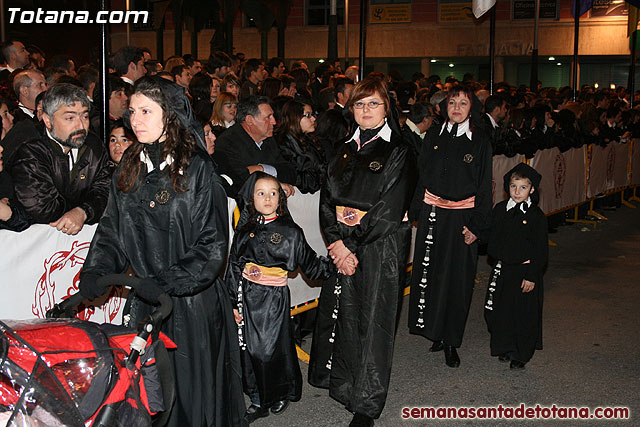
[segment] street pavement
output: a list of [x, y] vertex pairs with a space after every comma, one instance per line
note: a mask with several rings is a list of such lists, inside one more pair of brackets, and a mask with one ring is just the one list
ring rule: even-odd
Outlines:
[[[640, 282], [638, 275], [640, 264], [640, 203], [637, 210], [624, 207], [605, 213], [609, 220], [599, 222], [595, 231], [592, 226], [576, 225], [562, 226], [549, 238], [558, 245], [549, 249], [550, 261], [544, 280], [545, 301], [543, 319], [544, 350], [536, 352], [524, 371], [510, 371], [508, 363], [502, 363], [490, 356], [489, 337], [483, 317], [483, 302], [490, 270], [486, 257], [480, 257], [472, 305], [462, 346], [459, 350], [462, 365], [456, 369], [445, 366], [443, 353], [428, 353], [430, 341], [407, 333], [407, 297], [405, 297], [395, 346], [393, 372], [386, 407], [375, 426], [478, 426], [514, 426], [518, 425], [573, 426], [585, 425], [594, 426], [640, 425]], [[596, 419], [586, 420], [484, 420], [454, 419], [444, 420], [402, 419], [403, 407], [519, 407], [521, 403], [534, 408], [536, 404], [560, 407], [629, 407], [630, 419], [625, 421]], [[285, 413], [257, 420], [251, 425], [256, 427], [321, 426], [348, 426], [351, 416], [342, 405], [330, 398], [327, 390], [311, 387], [306, 381], [308, 365], [300, 363], [305, 382], [301, 401], [291, 404]], [[310, 337], [302, 346], [307, 352], [310, 347]]]

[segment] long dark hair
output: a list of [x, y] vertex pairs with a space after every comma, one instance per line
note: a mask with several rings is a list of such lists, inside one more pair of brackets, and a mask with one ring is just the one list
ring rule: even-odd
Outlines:
[[304, 133], [300, 125], [300, 121], [302, 120], [304, 113], [304, 107], [308, 104], [295, 100], [289, 100], [283, 105], [280, 115], [281, 122], [276, 134], [279, 139], [289, 135], [295, 139], [300, 145], [302, 149], [306, 151], [309, 145], [315, 145], [315, 142], [310, 135]]
[[[133, 88], [132, 95], [141, 94], [160, 105], [163, 111], [164, 133], [166, 137], [162, 151], [162, 159], [170, 154], [174, 161], [166, 170], [171, 178], [173, 190], [177, 192], [186, 192], [185, 185], [186, 173], [192, 153], [196, 145], [196, 141], [187, 129], [182, 126], [175, 112], [169, 107], [169, 103], [159, 84], [152, 77], [145, 77], [138, 80]], [[142, 168], [142, 163], [139, 156], [145, 145], [136, 141], [126, 151], [121, 161], [122, 167], [119, 177], [117, 189], [125, 192], [132, 191], [136, 185]]]

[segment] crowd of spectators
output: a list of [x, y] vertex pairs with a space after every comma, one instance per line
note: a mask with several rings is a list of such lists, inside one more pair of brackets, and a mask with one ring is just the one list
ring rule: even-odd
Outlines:
[[[287, 64], [282, 58], [273, 58], [268, 62], [238, 54], [231, 56], [219, 51], [212, 52], [207, 60], [199, 60], [194, 55], [173, 56], [162, 62], [153, 59], [150, 49], [125, 46], [109, 55], [106, 90], [108, 114], [108, 141], [100, 142], [100, 110], [102, 104], [98, 63], [78, 66], [72, 57], [65, 55], [48, 56], [36, 46], [12, 40], [2, 44], [0, 71], [0, 104], [2, 160], [0, 164], [0, 228], [19, 231], [34, 223], [49, 224], [66, 233], [77, 233], [84, 223], [98, 222], [106, 197], [106, 181], [134, 137], [127, 127], [126, 117], [130, 93], [136, 81], [146, 75], [157, 75], [181, 86], [190, 100], [194, 114], [205, 130], [208, 151], [225, 181], [228, 195], [232, 197], [251, 173], [259, 170], [278, 176], [288, 196], [295, 192], [312, 193], [318, 191], [324, 179], [327, 163], [352, 126], [349, 98], [359, 71], [355, 65], [343, 70], [339, 64], [322, 63], [312, 71], [302, 59]], [[445, 95], [453, 86], [462, 85], [470, 87], [475, 95], [474, 102], [483, 105], [482, 123], [491, 140], [494, 155], [531, 157], [539, 150], [556, 147], [563, 151], [588, 144], [624, 143], [640, 135], [640, 111], [630, 106], [640, 104], [640, 92], [631, 95], [625, 88], [597, 89], [587, 85], [581, 87], [575, 100], [570, 87], [555, 88], [516, 86], [503, 82], [496, 84], [493, 96], [488, 92], [488, 84], [467, 73], [461, 82], [453, 77], [425, 76], [417, 71], [408, 82], [395, 72], [386, 75], [374, 72], [373, 77], [386, 80], [392, 105], [391, 117], [416, 155], [429, 130], [442, 127]]]

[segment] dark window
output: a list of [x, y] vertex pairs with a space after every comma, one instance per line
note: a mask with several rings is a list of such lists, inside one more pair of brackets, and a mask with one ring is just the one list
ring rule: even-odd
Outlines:
[[[330, 0], [306, 0], [305, 4], [306, 8], [306, 25], [315, 25], [324, 26], [328, 25], [330, 10]], [[337, 0], [337, 9], [338, 25], [342, 25], [344, 22], [344, 0]]]

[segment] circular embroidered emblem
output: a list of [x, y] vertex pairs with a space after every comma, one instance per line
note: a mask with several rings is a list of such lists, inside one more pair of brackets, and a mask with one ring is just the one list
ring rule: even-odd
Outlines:
[[522, 222], [525, 226], [527, 224], [527, 220], [523, 220]]
[[372, 161], [369, 166], [370, 170], [374, 172], [380, 171], [379, 170], [382, 168], [382, 164], [376, 161]]
[[263, 274], [260, 268], [259, 267], [254, 265], [249, 268], [249, 272], [248, 273], [251, 278], [258, 280], [262, 277]]
[[149, 206], [151, 207], [149, 208], [153, 208], [155, 207], [155, 203], [154, 201], [150, 201]]
[[163, 204], [167, 203], [170, 198], [170, 194], [168, 190], [164, 190], [158, 191], [155, 196], [157, 202], [161, 204]]
[[250, 235], [250, 238], [253, 238], [255, 236], [254, 233], [250, 233], [249, 237]]
[[344, 222], [348, 225], [354, 225], [358, 223], [359, 219], [359, 215], [357, 211], [358, 210], [352, 209], [354, 208], [345, 207], [343, 211], [343, 216]]
[[435, 150], [439, 149], [438, 148], [438, 146], [436, 145], [432, 148]]
[[270, 237], [270, 239], [271, 243], [276, 244], [276, 245], [282, 242], [282, 235], [278, 233], [273, 233]]
[[464, 159], [463, 157], [464, 162], [469, 163], [471, 163], [473, 160], [473, 156], [470, 154], [465, 154]]
[[86, 175], [84, 174], [80, 174], [80, 179], [82, 180], [86, 179]]

